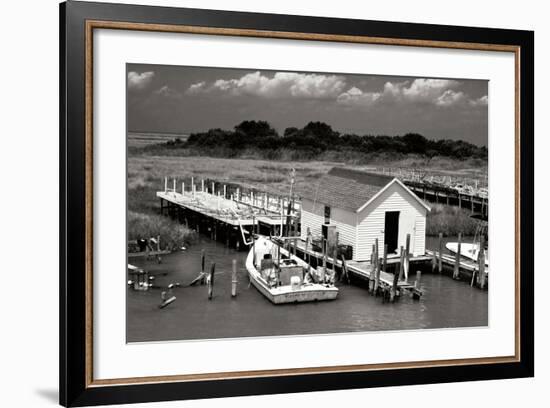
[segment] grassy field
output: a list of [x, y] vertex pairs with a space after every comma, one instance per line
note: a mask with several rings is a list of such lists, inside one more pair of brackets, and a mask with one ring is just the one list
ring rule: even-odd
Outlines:
[[[296, 187], [298, 191], [312, 185], [332, 167], [345, 165], [337, 161], [307, 161], [301, 162], [262, 160], [247, 158], [232, 159], [198, 156], [159, 155], [147, 150], [132, 149], [128, 157], [128, 195], [129, 211], [138, 214], [158, 214], [159, 204], [154, 193], [164, 189], [164, 178], [168, 177], [172, 188], [172, 178], [177, 180], [177, 189], [180, 190], [182, 181], [189, 183], [190, 177], [195, 177], [196, 183], [200, 183], [200, 179], [210, 179], [221, 182], [238, 184], [243, 187], [261, 190], [268, 189], [270, 193], [284, 195], [289, 193], [289, 175], [292, 168], [296, 169]], [[373, 160], [367, 165], [345, 164], [361, 170], [378, 170], [383, 167], [388, 168], [414, 169], [433, 175], [446, 175], [455, 177], [484, 178], [488, 169], [477, 161], [461, 161], [449, 159], [409, 157], [394, 161], [386, 157]], [[459, 232], [470, 235], [475, 229], [475, 222], [468, 217], [470, 212], [443, 205], [431, 205], [433, 209], [427, 220], [427, 235], [435, 235], [442, 231], [445, 235], [454, 235]]]

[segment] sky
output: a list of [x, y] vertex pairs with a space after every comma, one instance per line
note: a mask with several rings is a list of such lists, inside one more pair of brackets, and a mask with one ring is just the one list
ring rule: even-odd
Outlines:
[[302, 127], [311, 121], [323, 121], [342, 133], [385, 135], [401, 135], [412, 132], [419, 133], [430, 139], [446, 139], [463, 140], [479, 145], [487, 145], [488, 131], [488, 82], [483, 80], [389, 76], [342, 73], [273, 71], [267, 70], [137, 64], [127, 64], [127, 123], [129, 132], [176, 133], [185, 134], [204, 131], [213, 128], [231, 129], [244, 120], [266, 120], [282, 135], [287, 127]]

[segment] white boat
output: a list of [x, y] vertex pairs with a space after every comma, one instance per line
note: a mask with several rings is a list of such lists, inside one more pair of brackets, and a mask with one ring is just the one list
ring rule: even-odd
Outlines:
[[[461, 243], [460, 255], [477, 263], [479, 258], [480, 250], [480, 243]], [[458, 242], [448, 242], [445, 246], [451, 253], [456, 254], [458, 251]], [[485, 259], [485, 264], [487, 268], [489, 265], [489, 260], [488, 251], [484, 249]]]
[[309, 265], [305, 262], [279, 246], [266, 237], [258, 236], [251, 248], [246, 261], [246, 266], [251, 283], [267, 298], [274, 304], [293, 303], [336, 299], [339, 290], [332, 283], [315, 283], [308, 280]]
[[[488, 228], [488, 219], [486, 215], [475, 214], [470, 217], [479, 221], [477, 226], [472, 243], [462, 242], [461, 245], [460, 256], [470, 260], [478, 264], [481, 249], [483, 252], [486, 270], [484, 271], [488, 272], [489, 262], [489, 255], [488, 250], [485, 245]], [[458, 253], [458, 242], [448, 242], [445, 246], [451, 253], [456, 254]]]

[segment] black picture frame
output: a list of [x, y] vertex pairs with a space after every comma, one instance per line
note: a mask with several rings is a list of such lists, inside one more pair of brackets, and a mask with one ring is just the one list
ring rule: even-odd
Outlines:
[[[221, 397], [435, 383], [528, 377], [534, 376], [534, 89], [534, 32], [528, 31], [312, 17], [114, 4], [68, 1], [60, 5], [60, 256], [60, 403], [65, 406], [78, 406]], [[470, 44], [482, 44], [517, 47], [520, 65], [517, 94], [518, 130], [522, 140], [517, 149], [516, 166], [520, 171], [516, 198], [521, 204], [518, 218], [517, 243], [521, 250], [516, 266], [519, 270], [518, 300], [519, 320], [517, 335], [519, 339], [517, 361], [476, 364], [425, 366], [376, 370], [332, 372], [187, 381], [93, 385], [87, 369], [89, 362], [87, 315], [89, 296], [86, 274], [87, 240], [87, 207], [90, 198], [87, 192], [86, 164], [89, 153], [86, 142], [86, 23], [93, 20], [100, 21], [205, 27], [343, 36], [366, 36], [371, 38], [400, 39]]]

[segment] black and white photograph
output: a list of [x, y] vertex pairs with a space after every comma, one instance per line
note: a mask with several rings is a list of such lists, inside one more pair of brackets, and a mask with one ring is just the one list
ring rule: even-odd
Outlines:
[[396, 330], [415, 330], [484, 327], [489, 325], [488, 158], [488, 81], [476, 79], [391, 76], [344, 73], [274, 71], [262, 69], [159, 65], [129, 63], [126, 67], [127, 135], [127, 343], [267, 336], [286, 336]]

